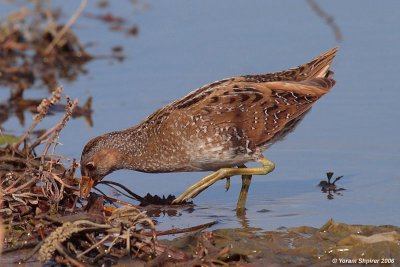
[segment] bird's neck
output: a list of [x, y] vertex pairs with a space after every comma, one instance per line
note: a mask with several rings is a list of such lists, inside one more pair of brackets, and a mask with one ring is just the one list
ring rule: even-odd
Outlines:
[[136, 170], [141, 171], [141, 163], [144, 159], [144, 155], [147, 142], [147, 139], [144, 131], [141, 131], [140, 127], [135, 127], [125, 130], [108, 133], [104, 135], [104, 146], [115, 151], [119, 155], [116, 163], [115, 164], [115, 169], [125, 169]]

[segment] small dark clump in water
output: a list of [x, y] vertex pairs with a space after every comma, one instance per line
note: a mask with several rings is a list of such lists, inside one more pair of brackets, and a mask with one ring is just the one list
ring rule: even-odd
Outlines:
[[334, 173], [332, 172], [326, 172], [327, 180], [321, 180], [318, 186], [321, 187], [321, 191], [328, 194], [327, 197], [330, 200], [334, 198], [333, 194], [340, 195], [342, 195], [338, 192], [345, 190], [345, 188], [339, 188], [336, 186], [336, 182], [340, 180], [344, 176], [339, 176], [334, 179], [332, 183], [331, 180], [333, 176]]

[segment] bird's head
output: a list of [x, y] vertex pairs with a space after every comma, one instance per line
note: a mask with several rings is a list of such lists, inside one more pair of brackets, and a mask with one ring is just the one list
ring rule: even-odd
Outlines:
[[93, 185], [105, 177], [105, 176], [118, 169], [118, 166], [121, 161], [121, 154], [115, 149], [107, 146], [104, 138], [100, 136], [88, 142], [88, 143], [83, 150], [80, 163], [81, 169], [81, 173], [82, 177], [80, 185], [80, 192], [81, 196], [86, 197], [89, 193]]

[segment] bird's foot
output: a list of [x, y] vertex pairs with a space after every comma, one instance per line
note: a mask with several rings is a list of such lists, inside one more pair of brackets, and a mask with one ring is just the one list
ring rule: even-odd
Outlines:
[[274, 170], [275, 166], [274, 163], [264, 158], [258, 160], [262, 165], [262, 167], [256, 168], [223, 168], [203, 178], [199, 181], [191, 186], [186, 190], [177, 198], [172, 203], [179, 203], [186, 200], [186, 201], [197, 196], [200, 193], [213, 184], [219, 180], [230, 177], [236, 175], [261, 175], [266, 174]]

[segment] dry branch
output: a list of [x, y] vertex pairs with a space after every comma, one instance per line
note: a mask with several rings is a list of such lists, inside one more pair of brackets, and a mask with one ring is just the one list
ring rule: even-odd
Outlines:
[[45, 56], [46, 55], [50, 54], [53, 49], [58, 43], [61, 39], [66, 33], [81, 14], [87, 4], [87, 0], [82, 0], [80, 4], [80, 5], [76, 11], [66, 24], [63, 27], [56, 35], [53, 40], [47, 47], [44, 52]]

